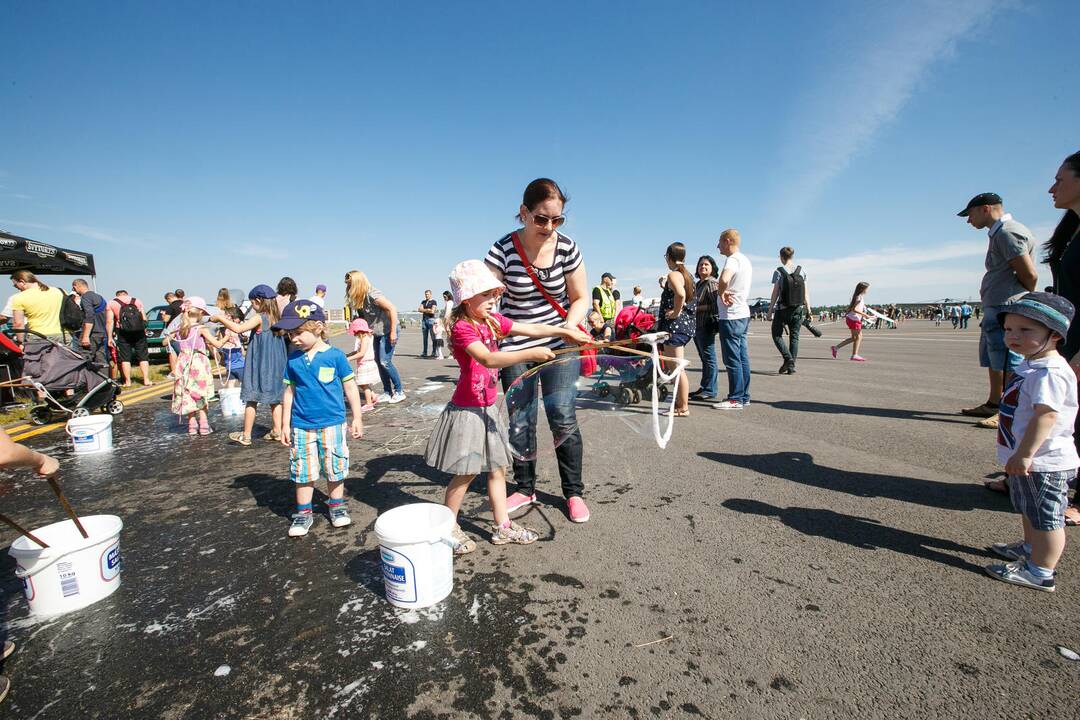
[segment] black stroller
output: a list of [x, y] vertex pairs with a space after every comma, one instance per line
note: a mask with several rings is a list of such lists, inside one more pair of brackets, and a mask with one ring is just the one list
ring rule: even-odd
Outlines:
[[103, 369], [70, 348], [31, 330], [20, 329], [8, 332], [27, 337], [22, 352], [23, 377], [12, 381], [12, 386], [29, 389], [36, 403], [31, 409], [31, 422], [42, 425], [52, 421], [58, 416], [83, 417], [98, 409], [112, 415], [120, 415], [125, 407], [118, 397], [121, 391], [120, 385], [107, 376], [107, 369]]

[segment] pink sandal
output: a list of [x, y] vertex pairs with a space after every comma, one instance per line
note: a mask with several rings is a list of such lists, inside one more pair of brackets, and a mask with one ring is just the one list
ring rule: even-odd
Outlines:
[[194, 435], [198, 434], [198, 424], [196, 418], [190, 418], [188, 425], [188, 435]]
[[208, 435], [212, 433], [213, 429], [208, 424], [200, 424], [199, 429], [199, 435]]

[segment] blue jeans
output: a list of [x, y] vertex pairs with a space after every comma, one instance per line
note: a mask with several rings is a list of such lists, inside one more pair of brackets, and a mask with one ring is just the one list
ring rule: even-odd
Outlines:
[[389, 335], [374, 335], [374, 348], [376, 362], [385, 393], [390, 394], [397, 392], [402, 392], [402, 383], [398, 372], [392, 362], [392, 358], [395, 350], [395, 345], [391, 344]]
[[716, 332], [702, 332], [700, 323], [695, 334], [694, 340], [701, 362], [701, 371], [700, 392], [705, 396], [712, 398], [717, 396], [717, 385], [718, 367], [715, 346]]
[[435, 323], [435, 319], [426, 317], [422, 319], [421, 326], [423, 341], [422, 357], [428, 356], [429, 336], [431, 340], [431, 354], [435, 354], [435, 350], [434, 346], [435, 340], [435, 335], [434, 331]]
[[729, 386], [729, 391], [727, 399], [745, 403], [750, 400], [749, 392], [750, 380], [750, 365], [748, 353], [747, 334], [749, 323], [749, 317], [735, 320], [719, 320], [721, 350], [722, 358], [727, 370]]
[[[557, 444], [555, 450], [564, 497], [582, 496], [584, 488], [582, 481], [583, 443], [576, 417], [576, 384], [580, 370], [579, 362], [554, 362], [517, 386], [507, 399], [507, 409], [509, 417], [509, 439], [514, 458], [513, 467], [516, 491], [529, 496], [535, 492], [537, 447], [536, 430], [538, 408], [536, 388], [540, 386], [548, 425]], [[536, 364], [519, 363], [505, 368], [501, 372], [501, 380], [504, 392], [527, 370]]]

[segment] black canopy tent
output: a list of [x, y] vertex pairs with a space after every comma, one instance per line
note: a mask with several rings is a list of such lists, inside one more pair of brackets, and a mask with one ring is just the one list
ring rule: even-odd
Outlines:
[[0, 230], [0, 273], [8, 275], [20, 270], [27, 270], [39, 275], [96, 275], [93, 256], [88, 253], [61, 248], [8, 233]]

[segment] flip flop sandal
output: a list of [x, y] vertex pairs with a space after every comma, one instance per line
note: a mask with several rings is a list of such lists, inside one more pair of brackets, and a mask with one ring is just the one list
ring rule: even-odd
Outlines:
[[[1065, 521], [1065, 525], [1069, 527], [1073, 527], [1080, 526], [1080, 517], [1070, 517], [1066, 513]], [[1069, 509], [1076, 509], [1075, 506]], [[1076, 515], [1080, 515], [1079, 511]]]
[[281, 437], [279, 432], [271, 431], [263, 438], [268, 441], [276, 442], [280, 441]]
[[992, 480], [988, 480], [983, 483], [986, 489], [995, 492], [1003, 494], [1009, 494], [1009, 489], [1007, 481], [1004, 479], [999, 478]]
[[252, 443], [250, 438], [245, 436], [240, 432], [234, 432], [229, 434], [229, 440], [239, 444], [243, 446], [250, 446]]

